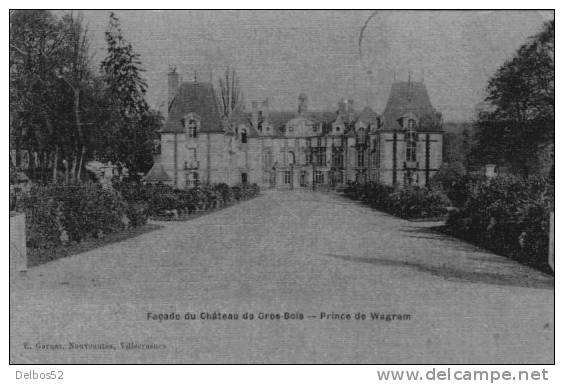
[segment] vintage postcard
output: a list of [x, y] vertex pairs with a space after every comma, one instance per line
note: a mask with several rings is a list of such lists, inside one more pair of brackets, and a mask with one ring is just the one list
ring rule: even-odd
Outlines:
[[555, 86], [555, 15], [553, 10], [11, 10], [9, 14], [10, 271], [10, 364], [34, 364], [554, 364], [555, 336], [554, 254]]

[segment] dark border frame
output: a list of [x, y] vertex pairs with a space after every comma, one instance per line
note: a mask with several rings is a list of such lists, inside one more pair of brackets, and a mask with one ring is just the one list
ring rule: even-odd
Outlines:
[[[114, 365], [127, 366], [145, 365], [156, 366], [181, 365], [201, 365], [205, 366], [212, 365], [302, 365], [316, 366], [331, 365], [361, 365], [408, 366], [412, 365], [433, 366], [467, 365], [468, 366], [489, 366], [493, 365], [510, 366], [524, 366], [541, 365], [556, 366], [556, 285], [555, 283], [555, 288], [553, 292], [553, 301], [554, 343], [553, 350], [554, 360], [552, 364], [525, 363], [509, 363], [503, 364], [489, 363], [485, 364], [471, 363], [466, 364], [432, 363], [423, 364], [419, 363], [408, 363], [404, 364], [400, 363], [387, 364], [381, 363], [339, 363], [335, 364], [325, 363], [256, 363], [236, 363], [232, 364], [222, 363], [153, 363], [145, 364], [141, 363], [137, 364], [125, 363], [90, 363], [86, 364], [78, 363], [52, 363], [48, 364], [36, 363], [15, 363], [9, 362], [9, 366], [34, 366], [38, 365], [61, 366], [78, 366], [82, 365], [97, 366], [116, 366]], [[205, 9], [165, 9], [165, 11], [276, 11], [370, 11], [374, 10], [391, 11], [439, 11], [443, 12], [454, 11], [552, 11], [556, 17], [556, 9], [528, 9], [518, 8], [486, 9], [482, 8], [458, 9], [355, 9], [318, 9], [314, 8], [298, 9], [285, 9], [281, 8], [271, 9]], [[114, 11], [159, 11], [163, 9], [135, 9], [119, 8]], [[9, 256], [8, 261], [8, 275], [9, 309], [11, 305], [10, 296], [10, 279]], [[113, 11], [109, 9], [98, 9], [87, 8], [83, 9], [75, 9], [82, 11]], [[50, 11], [65, 11], [65, 9], [43, 9]], [[9, 331], [8, 339], [10, 340], [10, 334], [11, 317], [9, 317]], [[10, 358], [10, 343], [8, 343], [8, 358]], [[26, 9], [10, 8], [9, 11], [20, 10]], [[556, 255], [556, 236], [554, 237], [555, 245], [554, 249]], [[556, 222], [554, 231], [556, 232]], [[9, 119], [11, 114], [9, 110]]]

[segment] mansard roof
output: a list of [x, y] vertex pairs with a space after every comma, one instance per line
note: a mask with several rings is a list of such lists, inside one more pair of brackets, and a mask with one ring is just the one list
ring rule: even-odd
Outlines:
[[389, 98], [383, 114], [384, 122], [384, 129], [398, 130], [402, 128], [400, 124], [400, 119], [404, 116], [411, 113], [418, 117], [420, 124], [418, 129], [422, 131], [441, 131], [440, 122], [440, 118], [436, 111], [432, 105], [426, 88], [423, 82], [406, 81], [408, 82], [396, 82], [392, 84]]
[[269, 111], [268, 115], [268, 119], [271, 125], [277, 130], [285, 126], [287, 122], [296, 117], [296, 113], [295, 112], [287, 111]]
[[156, 162], [150, 170], [146, 175], [144, 179], [145, 179], [145, 181], [149, 183], [170, 182], [173, 180], [172, 179], [164, 169], [163, 165], [160, 162]]
[[238, 109], [234, 111], [233, 111], [230, 118], [232, 124], [243, 124], [250, 125], [251, 123], [251, 113], [245, 112]]
[[165, 125], [162, 130], [163, 133], [184, 133], [184, 128], [182, 122], [183, 117], [190, 112], [196, 113], [200, 118], [200, 132], [223, 132], [222, 124], [219, 111], [217, 105], [216, 95], [212, 84], [203, 82], [184, 82], [179, 88], [176, 94], [170, 103], [168, 117]]
[[367, 105], [362, 111], [358, 117], [356, 121], [360, 121], [369, 124], [373, 124], [378, 122], [379, 115], [375, 112], [369, 107]]

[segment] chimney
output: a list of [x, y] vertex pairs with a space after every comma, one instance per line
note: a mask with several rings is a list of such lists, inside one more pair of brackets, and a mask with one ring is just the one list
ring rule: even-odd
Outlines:
[[303, 114], [307, 113], [307, 97], [305, 93], [301, 93], [299, 96], [298, 101], [299, 102], [298, 109], [298, 115], [305, 115]]
[[344, 99], [341, 99], [338, 103], [338, 114], [344, 118], [346, 113], [346, 104]]
[[251, 104], [251, 123], [253, 127], [257, 128], [258, 124], [258, 103], [257, 101], [253, 101]]
[[178, 89], [179, 83], [179, 76], [177, 72], [176, 71], [176, 67], [172, 66], [169, 66], [168, 79], [168, 101], [167, 112], [170, 105], [170, 103], [176, 94]]
[[354, 110], [354, 103], [353, 99], [348, 99], [347, 106], [347, 113], [351, 116]]
[[262, 111], [262, 117], [263, 125], [264, 125], [269, 123], [268, 117], [269, 111], [269, 103], [268, 96], [262, 103], [261, 109]]
[[262, 107], [264, 119], [265, 122], [269, 121], [268, 120], [269, 114], [269, 100], [267, 97], [262, 103]]

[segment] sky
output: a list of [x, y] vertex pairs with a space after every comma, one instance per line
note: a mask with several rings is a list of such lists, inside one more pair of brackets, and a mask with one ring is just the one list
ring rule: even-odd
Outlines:
[[[552, 11], [377, 11], [366, 25], [359, 47], [359, 38], [363, 26], [374, 11], [119, 11], [114, 13], [119, 17], [124, 36], [140, 55], [148, 85], [148, 100], [153, 108], [164, 110], [167, 97], [167, 74], [169, 66], [176, 66], [184, 81], [211, 81], [217, 85], [218, 78], [228, 65], [237, 71], [248, 109], [251, 101], [269, 99], [272, 110], [297, 110], [298, 96], [302, 92], [308, 95], [309, 110], [336, 110], [340, 98], [352, 98], [357, 109], [367, 106], [382, 114], [393, 80], [424, 80], [434, 107], [442, 113], [445, 121], [472, 120], [476, 104], [483, 100], [488, 79], [527, 39], [541, 29], [542, 23], [554, 17]], [[98, 66], [107, 51], [104, 36], [110, 11], [82, 11], [89, 30], [94, 65]]]

